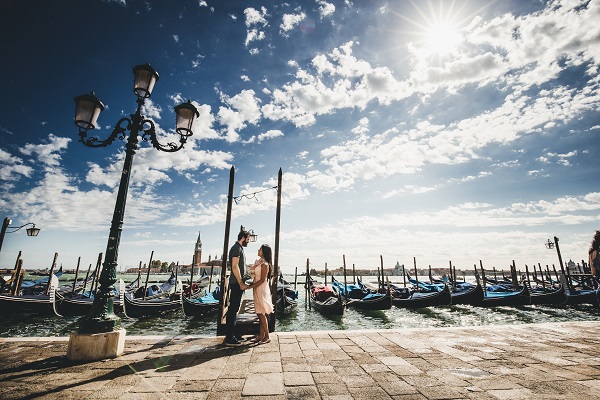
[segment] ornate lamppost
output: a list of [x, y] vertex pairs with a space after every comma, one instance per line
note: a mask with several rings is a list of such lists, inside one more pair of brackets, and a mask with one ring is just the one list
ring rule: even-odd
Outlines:
[[[9, 226], [12, 221], [7, 217], [3, 220], [3, 224], [0, 233], [0, 250], [1, 250], [4, 238], [6, 233], [13, 233], [27, 226], [31, 225], [31, 227], [26, 229], [27, 236], [34, 236], [32, 237], [38, 236], [40, 229], [35, 227], [35, 224], [30, 222], [23, 225], [17, 227]], [[9, 232], [8, 229], [13, 229]]]
[[[150, 97], [155, 84], [160, 76], [149, 64], [133, 67], [134, 79], [134, 92], [137, 96], [137, 109], [135, 114], [120, 119], [109, 136], [104, 141], [94, 136], [88, 137], [89, 131], [96, 128], [98, 116], [105, 107], [93, 93], [75, 97], [76, 108], [75, 123], [79, 128], [80, 141], [87, 146], [96, 148], [108, 146], [117, 138], [125, 140], [127, 130], [129, 134], [126, 144], [126, 153], [105, 255], [105, 259], [99, 281], [100, 286], [90, 313], [80, 320], [78, 334], [96, 334], [117, 331], [120, 327], [120, 319], [114, 314], [113, 307], [118, 253], [133, 157], [138, 147], [139, 139], [145, 142], [150, 142], [155, 149], [167, 152], [175, 152], [181, 149], [192, 134], [192, 126], [194, 119], [200, 115], [195, 106], [189, 101], [175, 107], [176, 119], [176, 131], [179, 136], [179, 143], [168, 143], [164, 145], [158, 142], [153, 121], [142, 116], [141, 109], [146, 99]], [[81, 359], [108, 358], [101, 355], [77, 355], [77, 349], [71, 350], [72, 334], [68, 357], [72, 359]], [[80, 350], [87, 344], [83, 343], [79, 346]], [[109, 354], [106, 356], [114, 356], [119, 354]]]

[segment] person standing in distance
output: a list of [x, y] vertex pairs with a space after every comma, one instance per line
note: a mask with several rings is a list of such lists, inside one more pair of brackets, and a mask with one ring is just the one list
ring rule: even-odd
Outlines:
[[237, 314], [241, 305], [241, 301], [244, 291], [247, 287], [243, 280], [246, 265], [245, 260], [244, 247], [247, 247], [250, 236], [249, 231], [241, 230], [238, 235], [238, 240], [231, 248], [229, 252], [229, 263], [231, 266], [231, 273], [229, 279], [229, 304], [226, 316], [226, 336], [224, 342], [226, 346], [238, 346], [242, 345], [235, 333]]

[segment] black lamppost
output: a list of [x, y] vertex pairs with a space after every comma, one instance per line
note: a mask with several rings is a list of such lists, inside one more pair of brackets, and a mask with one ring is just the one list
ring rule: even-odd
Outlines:
[[559, 246], [559, 240], [555, 235], [553, 243], [549, 238], [545, 244], [546, 248], [550, 250], [556, 248], [557, 253], [561, 270], [562, 274], [565, 274], [565, 271]]
[[[35, 224], [30, 222], [20, 226], [16, 227], [8, 226], [11, 224], [11, 220], [7, 217], [3, 220], [3, 224], [0, 233], [0, 250], [1, 250], [4, 238], [6, 233], [13, 233], [27, 226], [31, 225], [31, 227], [26, 229], [27, 236], [38, 236], [40, 229], [35, 227]], [[13, 229], [9, 232], [8, 229]]]
[[154, 86], [159, 77], [158, 73], [148, 64], [133, 67], [134, 79], [134, 92], [137, 96], [137, 111], [129, 117], [120, 118], [113, 131], [106, 139], [102, 140], [96, 137], [88, 137], [88, 131], [96, 128], [98, 117], [104, 106], [93, 93], [75, 97], [76, 108], [75, 123], [79, 128], [80, 141], [85, 145], [91, 147], [104, 147], [109, 145], [117, 138], [124, 140], [126, 136], [125, 132], [129, 130], [129, 135], [126, 145], [126, 154], [107, 245], [103, 267], [99, 280], [100, 286], [90, 313], [82, 318], [79, 325], [79, 334], [110, 332], [119, 328], [120, 320], [113, 312], [113, 298], [115, 294], [115, 288], [118, 251], [120, 240], [133, 157], [138, 147], [138, 134], [142, 133], [140, 138], [145, 142], [149, 141], [156, 150], [168, 152], [175, 152], [181, 149], [192, 134], [192, 124], [195, 117], [199, 116], [197, 109], [190, 101], [180, 104], [174, 108], [176, 115], [176, 131], [179, 136], [179, 143], [170, 143], [163, 145], [158, 142], [153, 121], [145, 118], [141, 114], [141, 110], [146, 98], [150, 97]]

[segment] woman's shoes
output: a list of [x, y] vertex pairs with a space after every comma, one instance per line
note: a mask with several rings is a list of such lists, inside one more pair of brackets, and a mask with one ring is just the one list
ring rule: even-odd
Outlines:
[[261, 344], [266, 344], [271, 342], [271, 339], [265, 339], [267, 340], [262, 340], [258, 342], [259, 346]]
[[256, 336], [251, 339], [250, 338], [250, 342], [255, 343], [260, 343], [263, 339], [260, 337]]

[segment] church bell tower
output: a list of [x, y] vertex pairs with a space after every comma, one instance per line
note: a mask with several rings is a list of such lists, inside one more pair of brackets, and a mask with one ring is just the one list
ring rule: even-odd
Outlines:
[[201, 263], [202, 250], [201, 233], [200, 231], [195, 245], [195, 247], [193, 260], [193, 268], [199, 268]]

